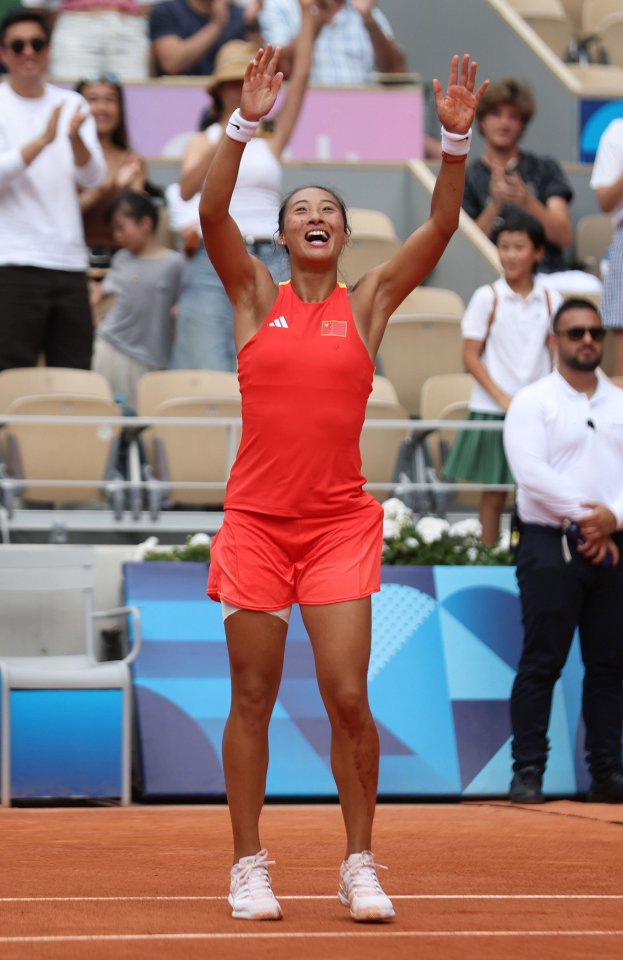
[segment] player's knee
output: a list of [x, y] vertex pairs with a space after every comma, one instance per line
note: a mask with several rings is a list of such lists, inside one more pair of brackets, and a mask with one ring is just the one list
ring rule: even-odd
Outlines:
[[365, 689], [345, 687], [334, 691], [331, 703], [330, 712], [332, 723], [351, 738], [356, 738], [360, 736], [370, 720], [370, 712]]
[[251, 726], [267, 724], [273, 709], [275, 698], [275, 693], [273, 685], [259, 681], [238, 685], [232, 692], [232, 713], [236, 714], [245, 724]]

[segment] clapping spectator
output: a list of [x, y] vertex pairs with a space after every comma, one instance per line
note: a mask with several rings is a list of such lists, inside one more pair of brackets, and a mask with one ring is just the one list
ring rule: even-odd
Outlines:
[[225, 43], [235, 39], [244, 40], [247, 20], [244, 9], [229, 0], [165, 0], [153, 8], [150, 20], [150, 34], [158, 73], [172, 75], [209, 75], [213, 73], [216, 54]]
[[[310, 80], [313, 85], [364, 85], [371, 81], [373, 72], [397, 73], [404, 72], [406, 67], [404, 54], [395, 41], [389, 22], [377, 7], [376, 0], [316, 0], [317, 16], [315, 22], [316, 40]], [[290, 72], [295, 41], [300, 29], [301, 17], [297, 0], [264, 0], [259, 16], [260, 27], [266, 42], [282, 47], [281, 68], [287, 77]]]
[[90, 107], [96, 126], [98, 138], [107, 164], [107, 178], [100, 187], [82, 192], [79, 197], [85, 229], [85, 238], [94, 265], [107, 266], [111, 255], [116, 248], [107, 211], [112, 201], [124, 190], [143, 191], [147, 182], [147, 172], [144, 158], [130, 149], [125, 116], [122, 86], [113, 74], [105, 74], [80, 81], [75, 89], [83, 95]]
[[491, 235], [499, 220], [504, 218], [509, 207], [519, 208], [540, 222], [545, 232], [545, 254], [539, 267], [540, 272], [548, 274], [548, 284], [564, 292], [579, 291], [600, 293], [602, 284], [594, 277], [582, 270], [570, 270], [564, 251], [572, 242], [573, 234], [569, 206], [574, 193], [558, 161], [552, 157], [538, 155], [520, 149], [520, 141], [535, 111], [534, 99], [529, 87], [512, 78], [505, 78], [492, 83], [480, 101], [477, 112], [477, 122], [485, 144], [484, 154], [468, 165], [463, 202], [463, 207], [487, 236]]
[[30, 11], [18, 10], [8, 13], [0, 24], [0, 56], [8, 71], [8, 81], [0, 85], [0, 301], [2, 308], [0, 327], [0, 368], [36, 365], [42, 353], [49, 365], [89, 368], [91, 359], [92, 327], [86, 275], [87, 257], [77, 190], [97, 187], [106, 177], [106, 165], [88, 104], [78, 93], [58, 88], [44, 81], [49, 59], [50, 28], [42, 17]]

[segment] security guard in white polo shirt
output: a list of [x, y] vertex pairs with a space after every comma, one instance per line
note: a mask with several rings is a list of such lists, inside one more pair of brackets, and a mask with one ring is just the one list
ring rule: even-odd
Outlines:
[[576, 625], [579, 630], [584, 667], [583, 700], [587, 761], [592, 777], [588, 801], [623, 803], [622, 729], [623, 725], [623, 548], [623, 391], [595, 373], [602, 357], [604, 332], [597, 309], [586, 299], [565, 300], [554, 317], [551, 338], [558, 369], [519, 392], [512, 401], [504, 426], [505, 452], [518, 485], [517, 508], [521, 529], [517, 558], [517, 576], [523, 613], [524, 645], [511, 697], [514, 773], [509, 797], [516, 803], [543, 803], [542, 782], [548, 751], [547, 735], [553, 690], [568, 655]]

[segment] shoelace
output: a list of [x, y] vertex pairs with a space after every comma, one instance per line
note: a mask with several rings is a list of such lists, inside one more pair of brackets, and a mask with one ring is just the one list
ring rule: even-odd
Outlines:
[[372, 854], [363, 854], [361, 860], [354, 865], [348, 864], [347, 869], [356, 893], [361, 896], [383, 893], [383, 891], [376, 872], [379, 869], [388, 870], [387, 866], [375, 862], [374, 858]]
[[269, 896], [274, 897], [267, 867], [275, 864], [277, 862], [268, 860], [268, 853], [266, 849], [262, 849], [255, 857], [254, 860], [237, 871], [235, 875], [235, 879], [240, 886], [246, 886], [250, 897], [252, 898]]

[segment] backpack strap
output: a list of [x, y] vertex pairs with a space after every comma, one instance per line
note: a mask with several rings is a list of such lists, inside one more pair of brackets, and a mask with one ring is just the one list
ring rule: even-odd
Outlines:
[[490, 286], [493, 296], [492, 308], [488, 320], [486, 333], [482, 345], [480, 353], [481, 357], [484, 352], [491, 329], [494, 322], [497, 308], [498, 300], [497, 292], [492, 282], [489, 286]]

